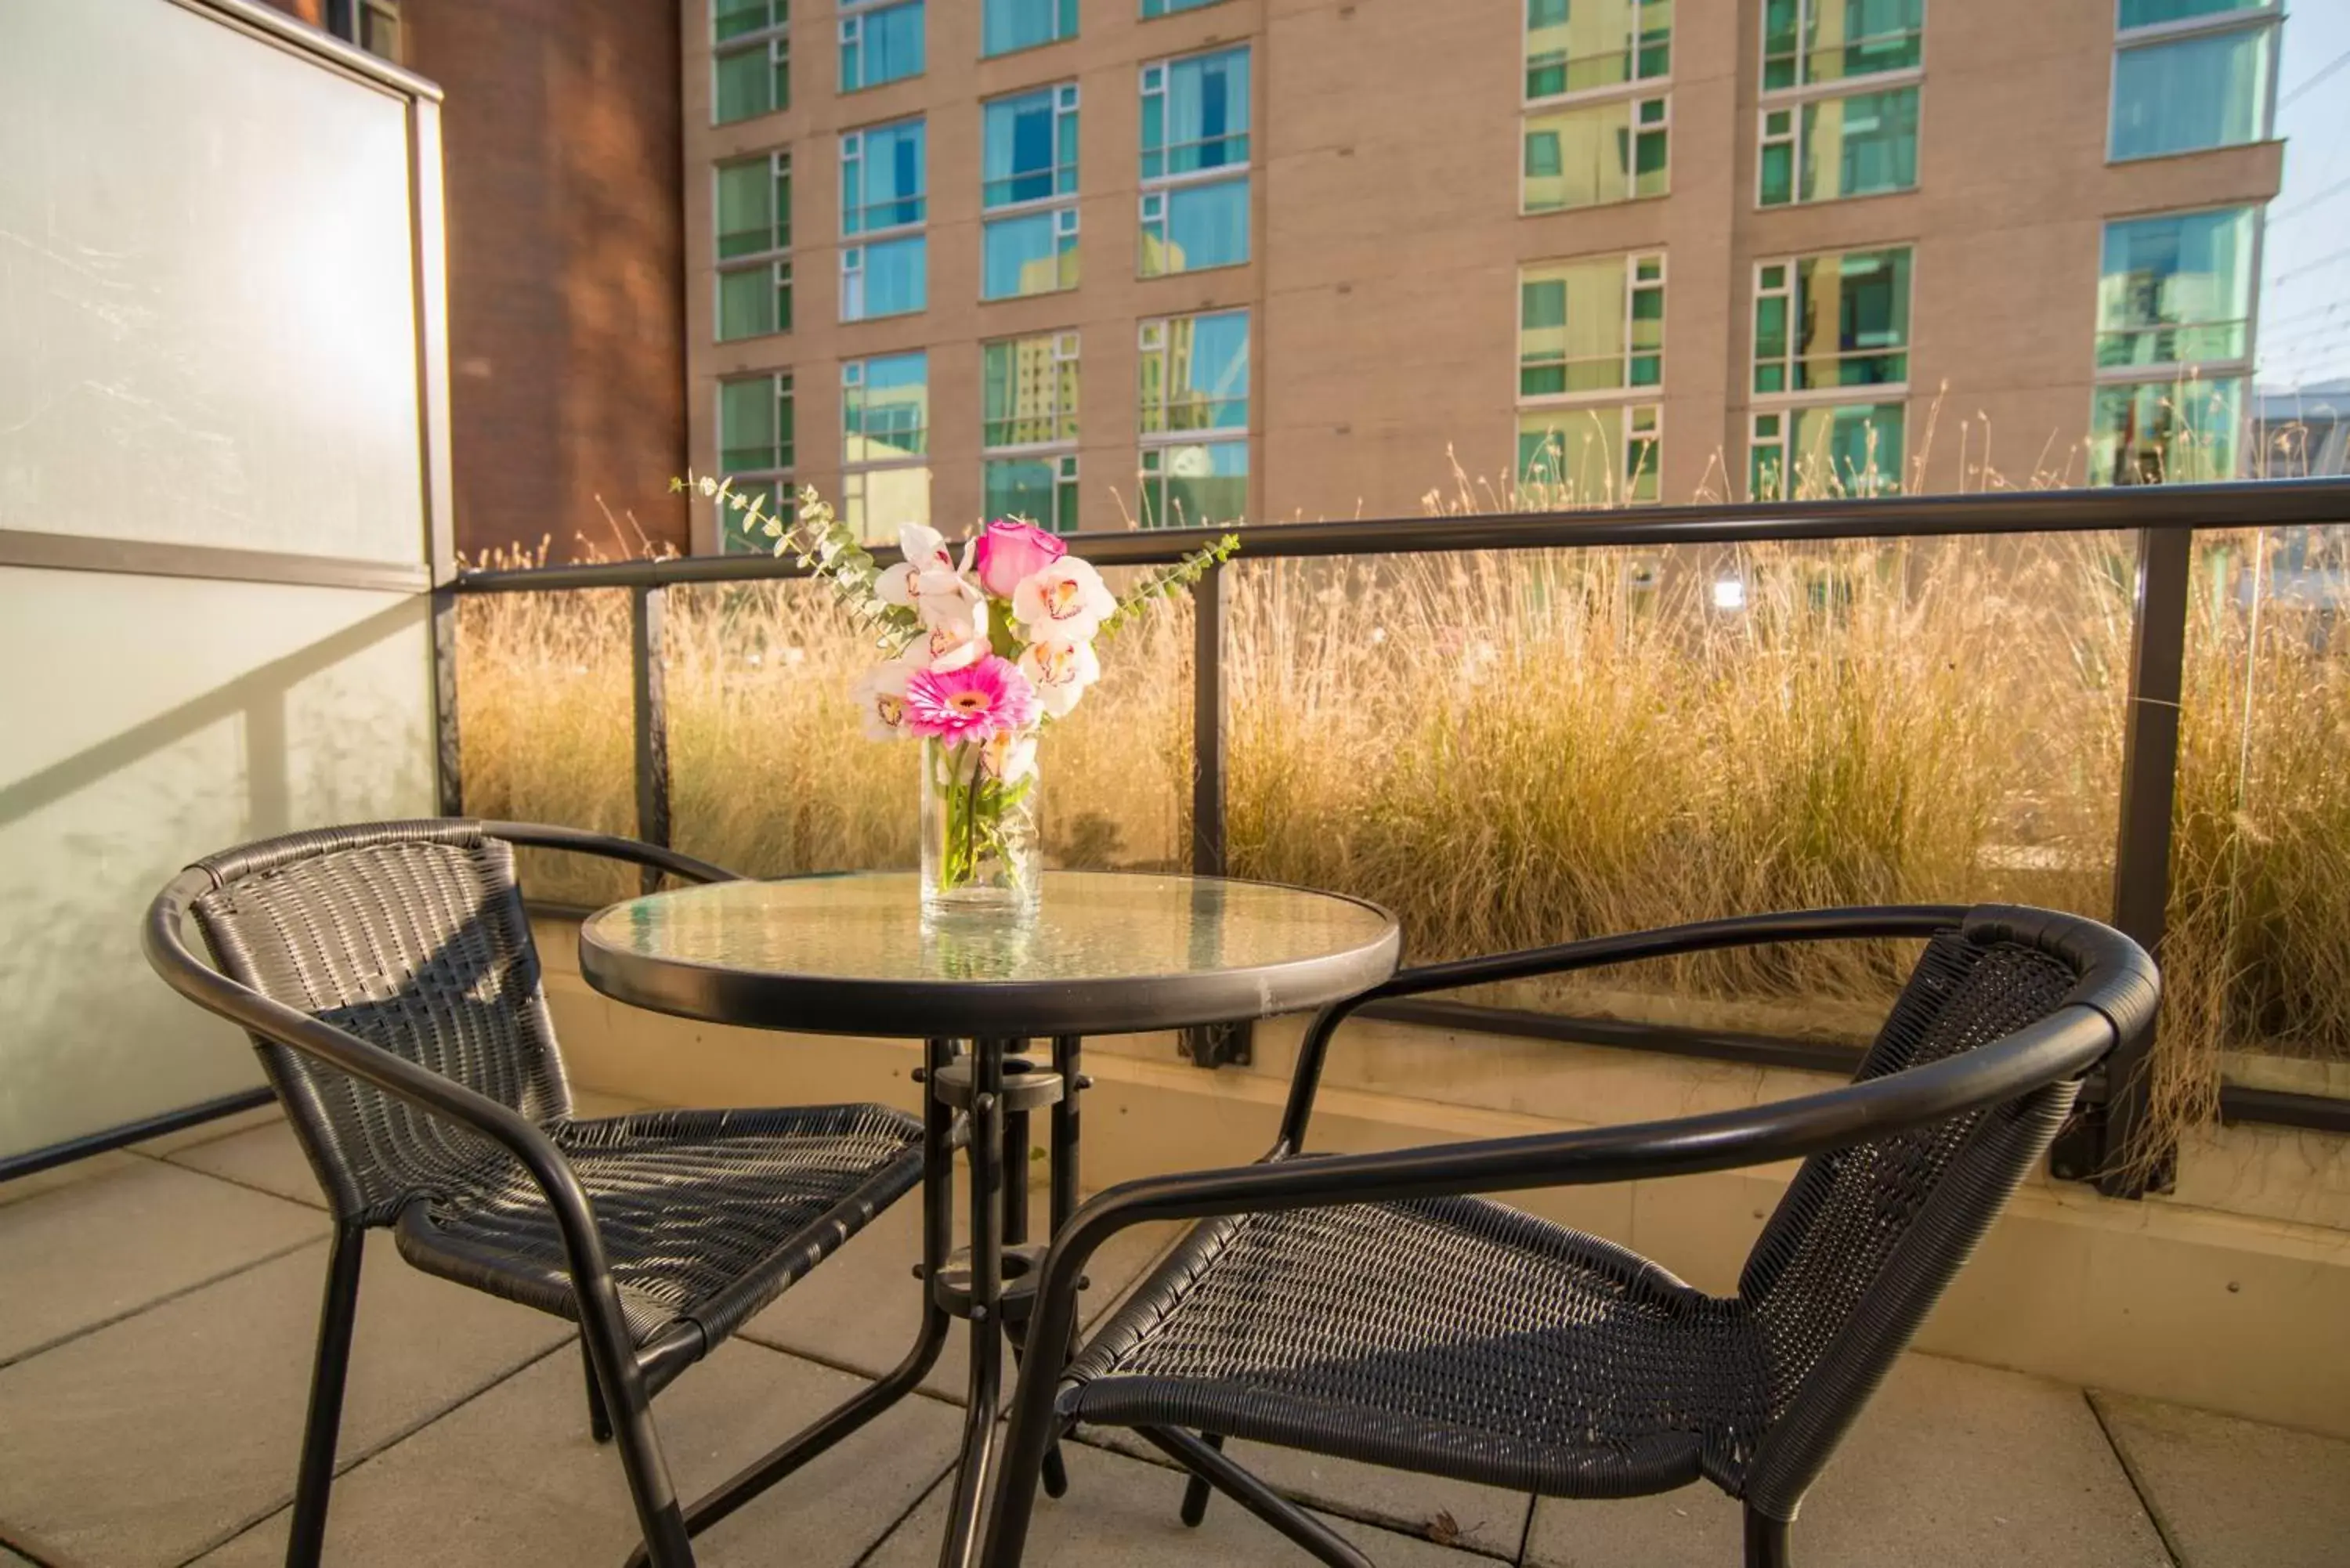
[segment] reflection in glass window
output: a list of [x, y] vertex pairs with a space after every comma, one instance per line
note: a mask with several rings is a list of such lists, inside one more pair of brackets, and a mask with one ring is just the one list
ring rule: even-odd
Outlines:
[[1139, 332], [1139, 428], [1146, 435], [1215, 430], [1246, 430], [1249, 419], [1249, 315], [1244, 309], [1142, 322]]
[[2245, 383], [2242, 378], [2206, 379], [2190, 375], [2168, 381], [2134, 382], [2100, 386], [2094, 396], [2089, 448], [2089, 482], [2095, 484], [2138, 484], [2224, 480], [2237, 477]]
[[1611, 88], [1669, 74], [1672, 0], [1525, 0], [1525, 97], [1528, 101]]
[[1140, 197], [1139, 275], [1146, 277], [1245, 264], [1250, 254], [1250, 188], [1246, 179], [1149, 191]]
[[1764, 0], [1762, 85], [1765, 92], [1801, 88], [1875, 74], [1916, 69], [1923, 57], [1924, 0]]
[[1058, 534], [1075, 533], [1078, 528], [1078, 456], [1073, 452], [1014, 459], [987, 459], [983, 465], [983, 507], [987, 518], [1022, 518]]
[[929, 419], [926, 352], [920, 351], [848, 361], [842, 366], [843, 448], [843, 521], [868, 541], [892, 541], [903, 522], [930, 522], [930, 471], [927, 463]]
[[1749, 498], [1757, 501], [1865, 496], [1898, 493], [1904, 480], [1905, 404], [1889, 402], [1870, 404], [1813, 404], [1752, 411], [1749, 453]]
[[[760, 520], [786, 516], [779, 508], [789, 498], [795, 454], [793, 378], [785, 371], [721, 381], [718, 387], [719, 468], [733, 493], [761, 499]], [[729, 505], [718, 508], [722, 551], [768, 551], [774, 545], [743, 513]]]
[[1654, 254], [1534, 265], [1522, 269], [1520, 278], [1520, 398], [1528, 400], [1661, 384], [1664, 307], [1664, 257]]
[[1012, 52], [1077, 36], [1078, 27], [1078, 0], [983, 0], [981, 55], [987, 57]]
[[2101, 264], [2096, 362], [2100, 370], [2128, 366], [2173, 366], [2242, 358], [2249, 354], [2257, 213], [2250, 207], [2116, 222], [2106, 226]]
[[983, 224], [982, 298], [991, 300], [1073, 288], [1077, 286], [1079, 213], [1074, 198], [1077, 188], [1078, 89], [1076, 83], [1064, 83], [987, 103], [983, 113], [983, 208], [1017, 215], [988, 218]]
[[923, 311], [926, 307], [927, 235], [919, 234], [845, 247], [841, 253], [840, 318], [846, 322]]
[[1526, 115], [1523, 130], [1522, 206], [1529, 213], [1579, 208], [1667, 194], [1669, 187], [1669, 102], [1664, 99], [1627, 99]]
[[1652, 503], [1659, 498], [1661, 453], [1661, 405], [1650, 403], [1634, 405], [1561, 406], [1521, 410], [1517, 419], [1517, 477], [1522, 503], [1555, 508]]
[[2115, 62], [2109, 157], [2116, 161], [2249, 143], [2267, 137], [2269, 86], [2276, 34], [2274, 26], [2264, 20], [2226, 30], [2123, 47]]
[[856, 0], [844, 0], [839, 26], [840, 92], [847, 93], [922, 74], [925, 68], [925, 16], [923, 0], [899, 0], [897, 4], [864, 5]]
[[926, 128], [924, 119], [916, 118], [846, 133], [841, 139], [843, 209], [842, 232], [852, 234], [921, 223], [926, 218]]
[[1145, 65], [1140, 72], [1140, 271], [1146, 276], [1243, 264], [1249, 260], [1250, 51], [1245, 47]]
[[1763, 206], [1825, 201], [1913, 189], [1918, 182], [1918, 88], [1915, 86], [1839, 98], [1822, 98], [1762, 110], [1759, 156], [1760, 202]]
[[1079, 337], [1074, 331], [991, 342], [983, 347], [983, 444], [989, 449], [1032, 447], [1075, 441], [1077, 436]]
[[787, 24], [787, 0], [712, 0], [712, 121], [723, 124], [785, 109], [789, 106], [789, 40]]
[[1149, 446], [1141, 452], [1139, 482], [1143, 527], [1202, 527], [1245, 522], [1247, 511], [1248, 446], [1245, 440]]
[[714, 247], [716, 263], [716, 337], [724, 341], [790, 330], [792, 265], [786, 254], [791, 242], [791, 170], [789, 153], [780, 152], [717, 166], [714, 177]]
[[1902, 383], [1908, 379], [1910, 250], [1906, 247], [1771, 261], [1757, 266], [1752, 390], [1766, 395], [1846, 386]]

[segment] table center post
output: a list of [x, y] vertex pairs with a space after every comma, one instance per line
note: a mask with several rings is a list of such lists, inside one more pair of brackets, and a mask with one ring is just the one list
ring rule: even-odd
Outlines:
[[971, 1117], [967, 1158], [970, 1176], [969, 1370], [964, 1444], [940, 1558], [941, 1568], [969, 1568], [977, 1542], [976, 1525], [991, 1469], [1004, 1341], [1002, 1316], [1004, 1124], [1003, 1063], [1012, 1040], [983, 1036], [971, 1042]]

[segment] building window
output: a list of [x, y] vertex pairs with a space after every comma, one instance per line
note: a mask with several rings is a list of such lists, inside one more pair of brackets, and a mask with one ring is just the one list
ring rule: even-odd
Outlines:
[[1009, 53], [1078, 36], [1078, 0], [983, 0], [982, 56], [988, 57]]
[[1139, 333], [1139, 489], [1143, 526], [1201, 526], [1243, 520], [1247, 508], [1249, 392], [1249, 312], [1240, 310], [1142, 321]]
[[1667, 77], [1669, 71], [1672, 0], [1525, 0], [1525, 99], [1530, 103], [1567, 95], [1607, 89]]
[[2260, 216], [2251, 207], [2147, 217], [2106, 224], [2103, 240], [2089, 466], [2093, 483], [2134, 483], [2234, 478], [2245, 384], [2252, 367], [2252, 306]]
[[893, 540], [901, 523], [930, 523], [931, 472], [928, 464], [927, 353], [916, 351], [845, 362], [842, 368], [843, 426], [843, 522], [868, 541]]
[[1664, 195], [1669, 190], [1669, 101], [1659, 98], [1619, 99], [1525, 116], [1523, 123], [1523, 212], [1539, 213]]
[[326, 11], [327, 30], [369, 53], [396, 64], [400, 61], [400, 9], [397, 0], [328, 0]]
[[1766, 0], [1762, 47], [1757, 202], [1764, 206], [1835, 200], [1916, 188], [1925, 0]]
[[845, 133], [841, 140], [843, 236], [865, 236], [860, 243], [845, 244], [841, 252], [840, 319], [853, 321], [923, 310], [927, 303], [926, 123], [918, 118]]
[[1821, 99], [1763, 109], [1759, 169], [1759, 202], [1765, 206], [1834, 200], [1916, 188], [1919, 88], [1909, 86], [1885, 91]]
[[1898, 493], [1902, 483], [1906, 404], [1898, 401], [1866, 404], [1815, 404], [1752, 411], [1751, 416], [1749, 458], [1750, 499], [1757, 501], [1824, 498]]
[[2117, 161], [2249, 143], [2267, 139], [2280, 9], [2272, 0], [2119, 0], [2108, 158]]
[[1519, 399], [1528, 401], [1661, 385], [1664, 318], [1664, 257], [1659, 254], [1648, 254], [1537, 265], [1521, 270]]
[[790, 154], [780, 151], [756, 158], [719, 164], [714, 174], [714, 213], [716, 275], [715, 336], [721, 342], [790, 330], [792, 293]]
[[983, 109], [983, 208], [989, 215], [983, 223], [982, 298], [990, 300], [1075, 288], [1078, 282], [1078, 213], [1075, 199], [1077, 187], [1078, 88], [1073, 82], [991, 101]]
[[1517, 480], [1523, 489], [1550, 504], [1614, 504], [1657, 500], [1662, 410], [1654, 401], [1627, 405], [1621, 401], [1627, 389], [1657, 389], [1662, 382], [1666, 261], [1661, 254], [1648, 253], [1530, 265], [1520, 273]]
[[983, 348], [983, 424], [984, 509], [987, 517], [1022, 517], [1061, 534], [1076, 530], [1076, 491], [1079, 337], [1073, 331], [989, 343]]
[[789, 107], [789, 74], [788, 0], [712, 0], [712, 120], [722, 124], [779, 111]]
[[[795, 462], [793, 377], [785, 371], [719, 381], [718, 389], [719, 466], [733, 493], [760, 498], [759, 518], [790, 520], [791, 471]], [[720, 550], [729, 553], [770, 550], [773, 543], [745, 514], [724, 505], [719, 508]]]
[[1193, 9], [1218, 3], [1218, 0], [1141, 0], [1140, 16], [1147, 20]]
[[1669, 191], [1669, 99], [1658, 91], [1670, 71], [1670, 0], [1524, 0], [1525, 113], [1522, 121], [1522, 213], [1540, 213], [1663, 195]]
[[894, 4], [876, 4], [869, 0], [844, 0], [839, 25], [840, 92], [847, 93], [922, 74], [925, 68], [924, 0], [900, 0]]
[[1914, 70], [1921, 65], [1925, 0], [1765, 0], [1762, 49], [1762, 87], [1765, 92], [1807, 88], [1864, 77]]
[[[1909, 341], [1910, 250], [1898, 247], [1764, 261], [1756, 267], [1752, 388], [1757, 400], [1750, 423], [1749, 473], [1752, 496], [1757, 500], [1884, 493], [1898, 490], [1902, 481]], [[1845, 389], [1869, 388], [1862, 400]]]
[[1572, 506], [1651, 504], [1659, 500], [1661, 450], [1661, 405], [1655, 402], [1627, 405], [1557, 406], [1521, 410], [1517, 421], [1517, 480], [1522, 501], [1555, 510]]
[[1250, 51], [1243, 47], [1211, 54], [1146, 64], [1141, 70], [1141, 174], [1139, 272], [1147, 277], [1245, 264], [1250, 258]]

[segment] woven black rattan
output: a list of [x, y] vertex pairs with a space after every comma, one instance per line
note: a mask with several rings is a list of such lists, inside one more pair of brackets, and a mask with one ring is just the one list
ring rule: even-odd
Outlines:
[[[168, 981], [203, 1004], [244, 1023], [338, 1220], [289, 1563], [315, 1563], [320, 1547], [363, 1230], [389, 1226], [404, 1258], [423, 1270], [580, 1323], [589, 1360], [590, 1417], [600, 1438], [617, 1428], [653, 1561], [667, 1565], [692, 1561], [646, 1408], [651, 1396], [922, 1179], [926, 1123], [879, 1105], [662, 1112], [585, 1119], [576, 1116], [514, 867], [515, 842], [612, 855], [700, 881], [729, 875], [668, 850], [559, 829], [439, 820], [332, 829], [282, 837], [201, 860], [160, 898], [149, 923], [150, 954]], [[219, 968], [199, 965], [177, 937], [181, 909], [194, 916]]]
[[[1023, 1464], [1035, 1435], [1078, 1421], [1138, 1428], [1330, 1563], [1361, 1562], [1345, 1542], [1311, 1537], [1186, 1432], [1238, 1437], [1559, 1498], [1621, 1498], [1709, 1480], [1748, 1505], [1750, 1562], [1784, 1563], [1786, 1522], [1877, 1384], [2064, 1118], [2085, 1068], [2151, 1018], [2156, 980], [2143, 952], [2095, 922], [2018, 909], [1918, 911], [1912, 930], [1933, 935], [1851, 1088], [1757, 1111], [1631, 1129], [1345, 1158], [1295, 1158], [1325, 1048], [1345, 1005], [1320, 1019], [1303, 1050], [1284, 1142], [1262, 1168], [1130, 1184], [1101, 1198], [1057, 1242], [1042, 1287], [1045, 1344], [1056, 1285], [1118, 1225], [1178, 1214], [1210, 1215], [1062, 1368], [1024, 1372], [986, 1561], [996, 1568], [1016, 1563], [1027, 1510]], [[1470, 1193], [1760, 1163], [1792, 1154], [1810, 1155], [1756, 1244], [1734, 1295], [1713, 1297], [1621, 1247]], [[1528, 973], [1726, 943], [1738, 921], [1403, 973], [1372, 996], [1439, 989], [1472, 969]], [[1782, 918], [1777, 939], [1839, 934], [1830, 915]], [[1846, 934], [1888, 935], [1898, 911], [1854, 911]], [[1206, 1495], [1198, 1479], [1185, 1517], [1195, 1519]]]

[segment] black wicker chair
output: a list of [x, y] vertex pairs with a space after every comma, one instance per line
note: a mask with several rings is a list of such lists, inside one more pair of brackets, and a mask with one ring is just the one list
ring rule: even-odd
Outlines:
[[[686, 1568], [694, 1559], [650, 1414], [650, 1397], [921, 1179], [926, 1159], [944, 1157], [947, 1127], [879, 1105], [645, 1113], [602, 1119], [576, 1118], [513, 863], [515, 844], [602, 855], [695, 881], [731, 880], [732, 873], [654, 846], [551, 826], [433, 819], [297, 833], [207, 857], [170, 884], [151, 906], [144, 939], [151, 963], [179, 992], [246, 1028], [335, 1213], [334, 1232], [286, 1562], [313, 1565], [321, 1552], [366, 1229], [388, 1226], [408, 1262], [435, 1274], [577, 1322], [586, 1355], [591, 1423], [599, 1440], [616, 1435], [650, 1558], [662, 1568]], [[714, 1521], [875, 1415], [927, 1373], [945, 1337], [943, 1316], [931, 1310], [903, 1366], [694, 1505], [691, 1529]], [[219, 967], [198, 961], [181, 935], [183, 915], [192, 914]]]
[[[1043, 1270], [1030, 1346], [1069, 1345], [1076, 1287], [1089, 1255], [1120, 1228], [1159, 1219], [1205, 1220], [1073, 1356], [1035, 1349], [1022, 1372], [982, 1561], [991, 1568], [1019, 1563], [1045, 1445], [1079, 1421], [1132, 1428], [1193, 1472], [1183, 1517], [1198, 1523], [1212, 1483], [1326, 1563], [1367, 1568], [1367, 1558], [1218, 1451], [1225, 1435], [1560, 1498], [1602, 1499], [1656, 1493], [1706, 1479], [1745, 1503], [1746, 1563], [1783, 1566], [1797, 1506], [1887, 1370], [2069, 1111], [2081, 1076], [2151, 1021], [2159, 981], [2143, 950], [2097, 922], [2029, 909], [1864, 909], [1731, 919], [1413, 970], [1318, 1018], [1303, 1043], [1279, 1142], [1260, 1165], [1129, 1182], [1097, 1196], [1056, 1239]], [[1926, 937], [1929, 942], [1852, 1085], [1775, 1105], [1661, 1123], [1356, 1156], [1298, 1158], [1326, 1052], [1339, 1019], [1367, 1001], [1762, 941]], [[1806, 1158], [1752, 1253], [1734, 1296], [1711, 1297], [1626, 1249], [1471, 1194], [1680, 1175]]]

